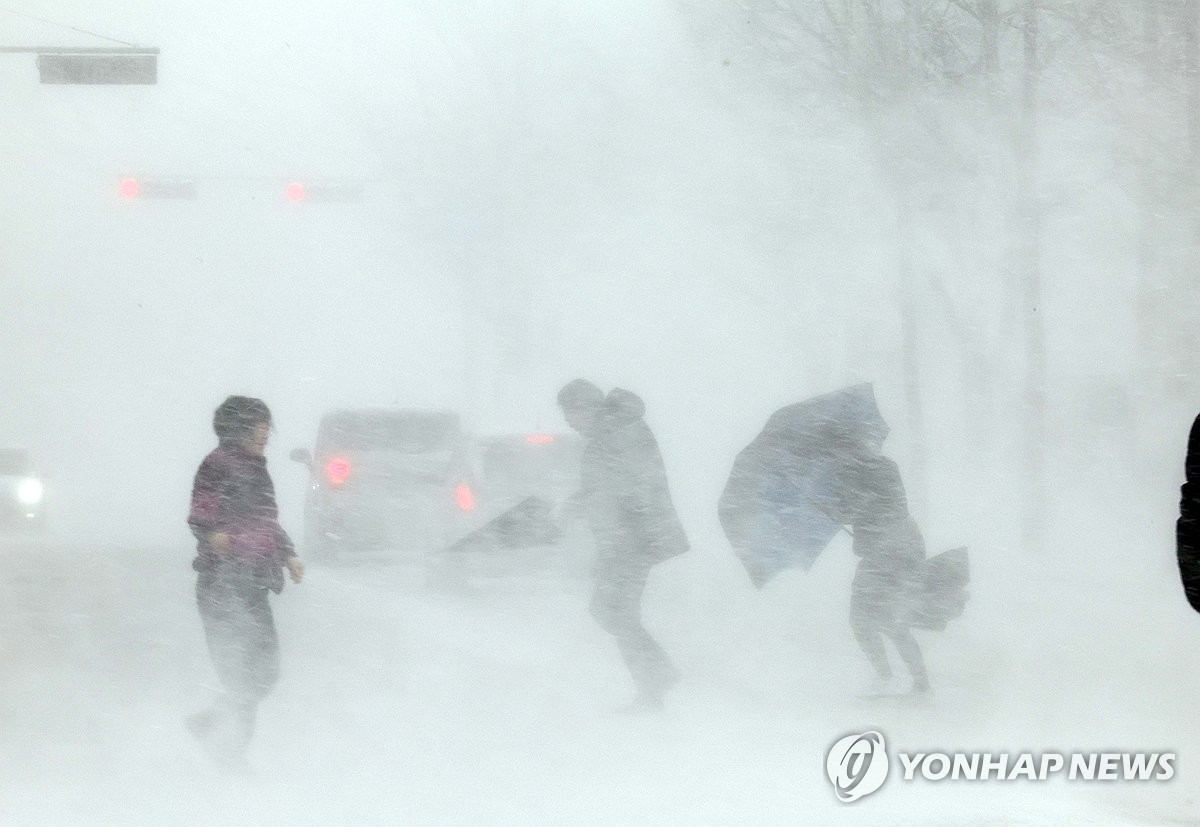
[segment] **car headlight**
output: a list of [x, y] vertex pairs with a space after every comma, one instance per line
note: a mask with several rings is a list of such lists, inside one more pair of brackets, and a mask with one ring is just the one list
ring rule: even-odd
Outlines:
[[30, 506], [38, 504], [42, 499], [44, 492], [44, 486], [42, 482], [36, 479], [31, 478], [22, 480], [17, 489], [17, 495], [20, 502], [25, 505]]

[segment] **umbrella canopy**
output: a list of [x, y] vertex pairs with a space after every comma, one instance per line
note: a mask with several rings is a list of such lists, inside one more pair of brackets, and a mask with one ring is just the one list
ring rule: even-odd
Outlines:
[[846, 521], [840, 515], [840, 484], [845, 463], [857, 453], [857, 446], [881, 442], [889, 430], [877, 407], [871, 384], [862, 383], [782, 408], [771, 415], [762, 432], [737, 457], [718, 507], [721, 523], [730, 542], [756, 586], [762, 586], [783, 569], [797, 566], [807, 571]]
[[527, 546], [552, 544], [561, 538], [562, 532], [552, 515], [554, 504], [537, 496], [530, 496], [493, 519], [474, 532], [459, 540], [444, 551], [451, 552], [473, 551], [483, 548], [522, 548]]

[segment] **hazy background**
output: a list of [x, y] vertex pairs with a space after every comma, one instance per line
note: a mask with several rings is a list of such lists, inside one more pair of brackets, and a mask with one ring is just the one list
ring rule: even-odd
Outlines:
[[[169, 559], [181, 578], [150, 599], [177, 606], [185, 646], [160, 633], [163, 671], [180, 670], [169, 652], [200, 643], [188, 620], [186, 504], [195, 467], [212, 444], [211, 411], [230, 392], [262, 396], [277, 424], [268, 455], [286, 526], [298, 532], [305, 474], [286, 451], [310, 444], [323, 411], [351, 405], [451, 405], [477, 430], [560, 426], [553, 393], [575, 375], [644, 396], [695, 551], [665, 568], [646, 611], [701, 685], [754, 684], [740, 699], [789, 750], [767, 711], [823, 683], [806, 664], [853, 657], [843, 608], [853, 561], [839, 540], [814, 571], [753, 592], [717, 527], [715, 504], [734, 457], [777, 407], [857, 381], [872, 381], [930, 551], [970, 545], [976, 578], [969, 613], [930, 645], [933, 674], [959, 674], [963, 693], [997, 692], [1014, 706], [963, 701], [949, 728], [962, 746], [1161, 746], [1158, 736], [1197, 746], [1191, 715], [1169, 705], [1200, 687], [1194, 656], [1200, 635], [1175, 579], [1172, 535], [1187, 431], [1200, 404], [1197, 364], [1200, 99], [1196, 69], [1196, 2], [789, 2], [252, 4], [25, 1], [17, 11], [163, 50], [157, 87], [41, 87], [30, 55], [0, 55], [4, 118], [0, 131], [0, 443], [30, 448], [46, 473], [53, 537], [89, 554], [88, 571], [112, 589], [92, 607], [101, 615], [122, 605], [121, 578], [143, 559]], [[0, 45], [102, 45], [102, 40], [0, 11]], [[120, 200], [121, 175], [195, 178], [196, 201]], [[365, 179], [363, 199], [348, 203], [287, 203], [287, 180]], [[1127, 727], [1092, 731], [1100, 685]], [[1081, 726], [1037, 718], [1048, 692], [1079, 716]], [[840, 719], [805, 748], [814, 755], [858, 718]], [[697, 718], [720, 721], [721, 701], [702, 701]], [[744, 764], [771, 763], [747, 735]], [[312, 618], [294, 603], [283, 636]], [[595, 634], [573, 602], [562, 613]], [[1182, 801], [1182, 778], [1163, 800]]]

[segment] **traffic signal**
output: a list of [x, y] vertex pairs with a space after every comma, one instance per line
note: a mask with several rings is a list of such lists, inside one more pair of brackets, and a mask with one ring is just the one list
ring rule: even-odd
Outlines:
[[153, 85], [157, 83], [157, 49], [49, 49], [39, 50], [37, 61], [40, 83], [58, 85]]
[[286, 201], [296, 204], [312, 202], [348, 202], [361, 200], [364, 188], [363, 181], [328, 181], [308, 182], [292, 179], [285, 184], [283, 193]]
[[[190, 176], [160, 177], [146, 177], [138, 175], [122, 175], [117, 180], [117, 194], [124, 201], [151, 199], [193, 200], [199, 197], [198, 179]], [[291, 180], [284, 183], [282, 192], [285, 202], [295, 204], [330, 202], [357, 202], [363, 199], [365, 184], [362, 180], [326, 180], [317, 181]], [[206, 189], [216, 189], [211, 195], [219, 195], [238, 190], [241, 183], [249, 182], [254, 193], [250, 197], [257, 198], [262, 186], [278, 186], [279, 179], [264, 176], [249, 178], [206, 174], [198, 177], [205, 182]]]
[[195, 180], [176, 178], [143, 178], [129, 176], [120, 178], [117, 188], [119, 196], [125, 200], [148, 199], [165, 199], [188, 200], [197, 198], [198, 188]]

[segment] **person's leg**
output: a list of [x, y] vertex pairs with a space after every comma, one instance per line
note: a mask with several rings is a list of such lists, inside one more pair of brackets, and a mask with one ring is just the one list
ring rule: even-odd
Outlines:
[[881, 680], [889, 680], [893, 675], [883, 644], [883, 628], [887, 625], [884, 621], [887, 608], [886, 584], [881, 573], [872, 566], [865, 558], [859, 564], [852, 585], [850, 616], [851, 629], [858, 644]]
[[238, 710], [239, 704], [236, 693], [241, 684], [241, 664], [244, 659], [244, 647], [238, 631], [238, 601], [236, 593], [216, 577], [201, 575], [197, 583], [196, 593], [198, 607], [212, 664], [225, 690], [208, 708], [192, 715], [187, 720], [188, 729], [218, 758], [225, 758], [241, 739]]
[[917, 692], [927, 692], [930, 687], [922, 652], [910, 628], [902, 629], [894, 629], [888, 633], [888, 637], [892, 640], [901, 658], [905, 664], [913, 679], [913, 690]]
[[641, 623], [641, 599], [649, 572], [648, 568], [632, 565], [609, 547], [600, 558], [595, 571], [596, 580], [590, 610], [601, 627], [615, 638], [618, 648], [638, 690], [639, 697], [655, 705], [660, 704], [664, 692], [678, 680], [678, 674], [666, 654]]
[[679, 680], [679, 673], [664, 650], [643, 625], [641, 614], [641, 604], [650, 569], [644, 566], [631, 566], [619, 572], [612, 584], [612, 596], [610, 600], [612, 625], [611, 631], [615, 636], [618, 647], [638, 690], [639, 698], [652, 705], [660, 705], [665, 692]]
[[226, 693], [215, 701], [211, 708], [189, 719], [189, 726], [201, 739], [208, 739], [223, 759], [239, 759], [244, 753], [253, 734], [257, 704], [277, 682], [279, 671], [279, 657], [277, 637], [265, 589], [210, 583], [198, 585], [198, 602], [212, 661]]
[[243, 612], [237, 625], [240, 644], [236, 649], [240, 661], [236, 666], [237, 675], [236, 688], [230, 691], [229, 719], [233, 733], [230, 740], [230, 747], [236, 757], [243, 755], [248, 747], [255, 729], [257, 706], [270, 692], [278, 680], [280, 668], [278, 639], [268, 598], [268, 590], [264, 588], [253, 588], [244, 593], [241, 605]]
[[246, 659], [244, 695], [256, 703], [266, 697], [278, 682], [280, 671], [280, 658], [278, 638], [269, 601], [269, 589], [257, 588], [248, 594], [246, 603], [245, 646]]
[[897, 559], [893, 565], [896, 586], [887, 636], [891, 639], [913, 680], [913, 691], [926, 693], [930, 687], [922, 651], [908, 623], [915, 607], [922, 606], [928, 599], [924, 579], [923, 543], [914, 521], [909, 520], [907, 525], [908, 537], [915, 537], [915, 540], [908, 540], [903, 548], [908, 552]]
[[609, 561], [602, 559], [595, 567], [593, 590], [589, 608], [590, 613], [597, 623], [605, 632], [616, 635], [618, 626], [617, 617], [621, 586], [616, 567]]
[[679, 672], [657, 641], [640, 624], [631, 626], [616, 637], [618, 647], [637, 688], [639, 698], [655, 706], [661, 705], [664, 695], [679, 679]]

